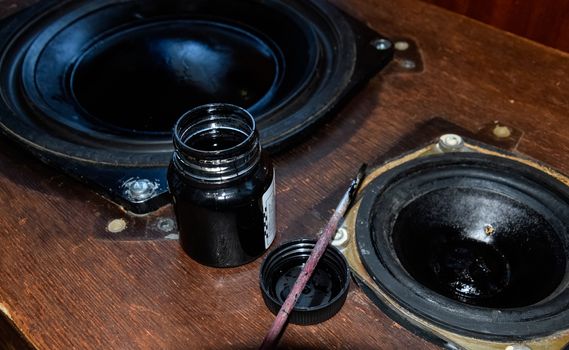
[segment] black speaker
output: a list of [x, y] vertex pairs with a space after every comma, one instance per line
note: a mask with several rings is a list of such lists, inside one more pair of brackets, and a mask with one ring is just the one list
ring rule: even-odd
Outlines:
[[248, 109], [256, 118], [263, 146], [274, 153], [290, 146], [338, 108], [355, 89], [380, 70], [393, 57], [390, 45], [375, 45], [383, 37], [323, 1], [197, 0], [129, 0], [71, 1], [46, 0], [0, 23], [0, 91], [0, 125], [4, 132], [47, 161], [97, 187], [104, 193], [136, 213], [151, 210], [163, 204], [165, 188], [164, 172], [172, 151], [171, 128], [181, 114], [198, 105], [215, 102], [231, 103]]
[[351, 265], [366, 289], [387, 313], [411, 328], [450, 347], [504, 349], [509, 346], [525, 346], [529, 348], [562, 348], [569, 340], [569, 272], [567, 268], [569, 249], [569, 179], [538, 163], [515, 155], [468, 144], [457, 151], [447, 151], [435, 145], [387, 164], [375, 171], [362, 192], [361, 199], [349, 220], [352, 232]]

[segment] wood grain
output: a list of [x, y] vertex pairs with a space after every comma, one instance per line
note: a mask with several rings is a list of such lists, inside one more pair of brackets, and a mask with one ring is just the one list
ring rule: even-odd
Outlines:
[[[227, 348], [246, 349], [258, 347], [273, 318], [263, 303], [258, 286], [260, 260], [236, 269], [212, 269], [197, 264], [184, 254], [176, 241], [125, 241], [102, 238], [108, 221], [123, 217], [129, 222], [153, 222], [157, 217], [138, 218], [129, 216], [79, 184], [39, 163], [8, 141], [0, 141], [0, 261], [0, 303], [24, 338], [39, 349], [222, 349]], [[384, 160], [387, 153], [415, 146], [419, 138], [405, 138], [433, 118], [448, 120], [473, 133], [495, 120], [524, 131], [518, 150], [569, 173], [569, 60], [569, 56], [491, 28], [416, 0], [333, 0], [336, 5], [386, 35], [411, 38], [417, 43], [424, 62], [421, 73], [407, 73], [396, 70], [377, 76], [331, 121], [323, 126], [301, 145], [275, 158], [277, 169], [278, 244], [294, 238], [312, 236], [322, 227], [339, 197], [338, 189], [344, 189], [360, 163]], [[345, 306], [334, 318], [315, 327], [289, 326], [281, 342], [282, 348], [315, 349], [428, 349], [436, 347], [403, 329], [382, 312], [353, 284]], [[9, 6], [1, 8], [2, 16], [17, 9]], [[33, 1], [13, 1], [8, 4], [27, 4]]]
[[569, 0], [502, 0], [498, 1], [492, 0], [422, 0], [428, 2], [475, 19], [507, 31], [564, 51], [569, 52], [569, 7]]

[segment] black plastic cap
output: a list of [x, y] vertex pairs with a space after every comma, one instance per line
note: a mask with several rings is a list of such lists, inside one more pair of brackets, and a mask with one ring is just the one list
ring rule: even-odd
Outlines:
[[[334, 246], [329, 246], [317, 266], [312, 276], [289, 317], [289, 323], [301, 325], [310, 325], [323, 322], [331, 318], [342, 308], [347, 296], [350, 282], [348, 265], [343, 255]], [[299, 240], [286, 243], [272, 251], [262, 264], [260, 274], [260, 285], [264, 301], [271, 312], [276, 315], [284, 302], [316, 243], [314, 240]]]

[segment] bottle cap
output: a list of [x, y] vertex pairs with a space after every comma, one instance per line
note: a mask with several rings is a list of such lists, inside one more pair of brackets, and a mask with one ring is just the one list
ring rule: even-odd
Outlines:
[[[350, 283], [348, 266], [344, 257], [336, 247], [329, 246], [317, 266], [311, 278], [304, 289], [297, 303], [289, 317], [289, 322], [294, 324], [307, 325], [320, 323], [329, 319], [339, 311], [345, 302]], [[276, 315], [287, 297], [316, 243], [314, 240], [300, 240], [288, 242], [269, 253], [261, 267], [260, 278], [260, 285], [265, 303], [271, 312]]]

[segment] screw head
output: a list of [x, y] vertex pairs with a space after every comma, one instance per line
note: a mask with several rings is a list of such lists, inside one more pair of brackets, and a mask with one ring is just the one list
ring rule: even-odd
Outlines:
[[404, 59], [400, 61], [399, 62], [400, 67], [405, 68], [403, 69], [411, 70], [415, 69], [417, 65], [416, 64], [414, 61], [408, 59]]
[[151, 198], [155, 193], [158, 187], [158, 184], [154, 182], [147, 179], [132, 179], [127, 181], [123, 184], [124, 192], [128, 199], [133, 202], [138, 203], [143, 202]]
[[390, 49], [392, 46], [392, 45], [391, 41], [381, 38], [383, 39], [377, 39], [372, 41], [372, 46], [376, 48], [375, 49], [382, 51]]
[[332, 245], [338, 248], [340, 248], [344, 247], [347, 243], [349, 239], [349, 236], [347, 231], [345, 227], [340, 227], [337, 231], [332, 241]]
[[169, 218], [160, 218], [157, 222], [156, 227], [160, 230], [167, 233], [172, 232], [175, 228], [175, 223], [173, 219]]
[[111, 233], [119, 233], [123, 231], [127, 228], [127, 222], [123, 219], [114, 219], [109, 222], [107, 226], [107, 231]]
[[409, 50], [410, 45], [408, 42], [404, 41], [397, 41], [394, 45], [396, 50], [401, 51], [406, 51], [408, 48]]
[[507, 350], [531, 350], [531, 348], [525, 345], [521, 344], [512, 344], [514, 345], [509, 345], [504, 349]]
[[512, 134], [512, 130], [509, 127], [500, 125], [501, 124], [496, 124], [495, 128], [493, 129], [493, 133], [496, 137], [501, 139], [505, 138], [509, 138]]
[[462, 137], [458, 135], [454, 134], [447, 134], [442, 136], [441, 136], [438, 143], [439, 147], [443, 152], [446, 151], [455, 151], [461, 149], [464, 145], [464, 141]]

